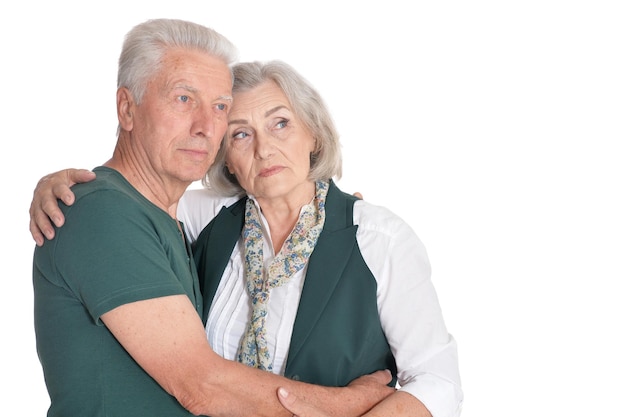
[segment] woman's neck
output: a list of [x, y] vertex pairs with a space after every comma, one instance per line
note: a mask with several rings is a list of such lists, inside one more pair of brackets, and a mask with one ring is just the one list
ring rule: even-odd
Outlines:
[[299, 195], [295, 195], [277, 198], [272, 198], [256, 199], [268, 224], [275, 255], [279, 252], [288, 237], [298, 221], [302, 207], [310, 203], [313, 199], [315, 195], [315, 184], [312, 182], [306, 193], [299, 193]]

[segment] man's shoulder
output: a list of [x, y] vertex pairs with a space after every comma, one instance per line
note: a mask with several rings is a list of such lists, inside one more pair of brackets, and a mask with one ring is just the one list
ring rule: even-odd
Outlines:
[[94, 224], [96, 219], [100, 223], [113, 222], [120, 224], [127, 223], [131, 225], [148, 222], [158, 226], [165, 222], [169, 224], [172, 220], [168, 213], [157, 207], [127, 182], [118, 172], [97, 172], [96, 180], [86, 183], [76, 184], [72, 189], [75, 195], [75, 203], [70, 206], [60, 205], [67, 219], [78, 219], [87, 220]]
[[92, 181], [73, 185], [72, 190], [76, 196], [74, 205], [78, 205], [89, 202], [97, 202], [103, 204], [116, 204], [116, 202], [126, 200], [134, 200], [140, 205], [145, 205], [150, 202], [126, 180], [121, 174], [114, 170], [104, 167], [95, 168], [96, 178]]

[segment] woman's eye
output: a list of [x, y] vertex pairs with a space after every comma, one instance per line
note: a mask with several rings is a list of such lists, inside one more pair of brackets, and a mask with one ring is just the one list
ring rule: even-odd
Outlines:
[[277, 128], [281, 129], [285, 127], [286, 127], [286, 126], [288, 122], [287, 120], [281, 120], [283, 121], [279, 121], [276, 125]]
[[240, 132], [236, 133], [232, 136], [234, 140], [235, 139], [244, 139], [249, 136], [246, 132]]

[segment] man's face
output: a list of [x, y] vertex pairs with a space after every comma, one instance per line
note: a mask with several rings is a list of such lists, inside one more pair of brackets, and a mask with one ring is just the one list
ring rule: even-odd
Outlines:
[[146, 171], [144, 175], [153, 176], [154, 180], [166, 183], [177, 182], [191, 183], [202, 178], [209, 167], [213, 162], [227, 127], [227, 117], [232, 101], [232, 81], [228, 66], [219, 59], [202, 52], [183, 49], [172, 49], [164, 55], [161, 67], [155, 76], [149, 82], [140, 105], [131, 107], [132, 114], [131, 145], [140, 165]]

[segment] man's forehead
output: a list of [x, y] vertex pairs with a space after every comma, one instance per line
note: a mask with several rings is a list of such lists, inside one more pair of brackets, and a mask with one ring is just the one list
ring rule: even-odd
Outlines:
[[153, 83], [170, 88], [179, 87], [184, 88], [190, 91], [199, 91], [206, 88], [216, 89], [220, 89], [225, 99], [232, 100], [232, 78], [229, 66], [219, 58], [206, 53], [171, 53], [164, 56], [159, 67], [156, 71], [153, 78]]

